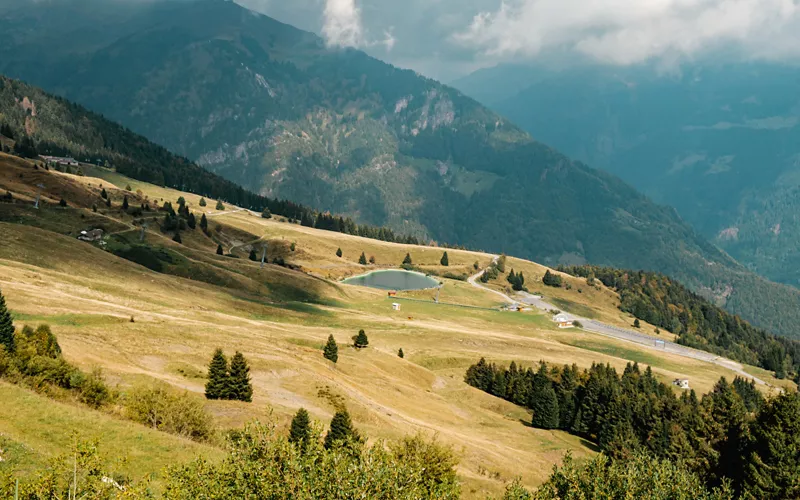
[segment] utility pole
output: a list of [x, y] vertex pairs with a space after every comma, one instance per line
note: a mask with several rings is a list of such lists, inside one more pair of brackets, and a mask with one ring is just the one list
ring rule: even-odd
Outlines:
[[263, 268], [264, 267], [267, 249], [265, 245], [263, 248], [261, 260], [261, 266], [259, 267]]
[[148, 226], [148, 222], [144, 222], [141, 228], [140, 236], [139, 241], [142, 242], [144, 241], [145, 236], [145, 232]]
[[37, 195], [35, 204], [34, 208], [39, 210], [39, 205], [42, 192], [42, 190], [46, 187], [42, 184], [38, 184], [37, 187], [39, 188], [39, 192]]

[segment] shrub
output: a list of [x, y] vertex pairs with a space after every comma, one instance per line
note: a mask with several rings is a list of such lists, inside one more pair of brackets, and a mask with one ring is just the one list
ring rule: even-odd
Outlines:
[[[318, 432], [313, 430], [305, 448], [296, 447], [286, 437], [277, 434], [274, 427], [256, 423], [248, 425], [243, 431], [231, 434], [228, 454], [222, 462], [212, 464], [202, 457], [187, 465], [174, 466], [168, 469], [165, 480], [165, 498], [169, 500], [185, 500], [199, 498], [263, 498], [276, 499], [347, 498], [366, 498], [378, 500], [406, 500], [423, 498], [446, 500], [459, 498], [460, 490], [453, 468], [452, 455], [435, 443], [428, 443], [420, 439], [389, 446], [380, 441], [370, 447], [358, 441], [350, 442], [348, 446], [334, 446], [328, 449], [322, 446]], [[431, 458], [438, 459], [440, 463], [432, 464], [427, 461]]]
[[124, 408], [128, 418], [151, 428], [197, 440], [208, 440], [212, 434], [212, 420], [200, 401], [186, 392], [181, 393], [173, 390], [162, 384], [134, 387], [124, 400]]
[[80, 384], [80, 401], [93, 408], [98, 408], [109, 402], [112, 398], [112, 394], [102, 378], [102, 373], [99, 369], [95, 369], [90, 375], [83, 378]]
[[202, 198], [199, 201], [199, 206], [204, 207], [208, 206], [207, 205], [206, 199]]

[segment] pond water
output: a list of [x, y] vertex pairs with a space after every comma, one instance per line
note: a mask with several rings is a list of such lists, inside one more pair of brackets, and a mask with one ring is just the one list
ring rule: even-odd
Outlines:
[[419, 290], [439, 287], [439, 281], [420, 273], [402, 270], [382, 270], [346, 279], [343, 283], [352, 285], [363, 286], [380, 289], [401, 291], [410, 290]]

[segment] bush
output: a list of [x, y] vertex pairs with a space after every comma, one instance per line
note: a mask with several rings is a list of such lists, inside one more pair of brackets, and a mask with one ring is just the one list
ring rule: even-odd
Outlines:
[[99, 408], [109, 402], [112, 398], [112, 394], [102, 378], [102, 373], [99, 369], [95, 369], [89, 376], [83, 376], [80, 385], [80, 401], [93, 408]]
[[[278, 435], [273, 427], [255, 423], [231, 435], [228, 456], [221, 462], [212, 464], [202, 457], [187, 465], [170, 467], [166, 474], [165, 498], [172, 500], [185, 500], [199, 498], [264, 498], [275, 499], [348, 498], [366, 498], [378, 500], [443, 499], [458, 499], [460, 491], [453, 467], [452, 454], [435, 443], [426, 442], [420, 438], [414, 438], [393, 446], [378, 442], [371, 447], [357, 441], [327, 449], [322, 446], [318, 429], [313, 428], [306, 447], [301, 448], [292, 444], [287, 437]], [[438, 463], [430, 463], [429, 459], [437, 459]]]
[[210, 438], [213, 432], [211, 418], [200, 401], [186, 392], [181, 393], [174, 391], [162, 384], [134, 387], [125, 398], [124, 405], [126, 415], [132, 420], [158, 430], [197, 440], [206, 440]]
[[531, 498], [537, 500], [574, 500], [590, 498], [601, 498], [610, 500], [636, 498], [657, 498], [665, 500], [723, 500], [732, 499], [733, 495], [728, 487], [708, 491], [698, 476], [689, 471], [685, 466], [666, 460], [660, 460], [641, 453], [634, 455], [631, 459], [611, 461], [608, 457], [602, 454], [592, 459], [583, 467], [577, 467], [568, 454], [561, 469], [555, 467], [548, 481], [531, 496], [508, 496], [508, 491], [505, 498]]

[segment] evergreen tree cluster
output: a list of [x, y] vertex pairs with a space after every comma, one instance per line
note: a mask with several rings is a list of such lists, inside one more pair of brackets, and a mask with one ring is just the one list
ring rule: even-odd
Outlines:
[[639, 271], [630, 271], [594, 266], [574, 266], [558, 268], [563, 272], [588, 279], [598, 279], [606, 286], [618, 292], [620, 296], [620, 309], [643, 321], [668, 330], [679, 336], [677, 343], [728, 357], [744, 363], [756, 365], [774, 372], [778, 378], [791, 378], [800, 374], [800, 342], [776, 336], [751, 325], [739, 317], [727, 312], [668, 277], [658, 273]]
[[563, 282], [562, 278], [559, 275], [552, 273], [548, 270], [547, 270], [543, 278], [543, 284], [547, 286], [558, 288], [562, 286]]
[[214, 400], [235, 400], [251, 402], [253, 391], [250, 378], [248, 364], [241, 352], [237, 351], [231, 360], [230, 365], [222, 350], [217, 348], [209, 365], [208, 376], [205, 391], [206, 398]]
[[594, 442], [613, 459], [628, 459], [641, 452], [662, 459], [679, 459], [708, 484], [714, 487], [730, 480], [735, 490], [749, 498], [796, 498], [800, 491], [800, 394], [788, 391], [767, 402], [752, 382], [737, 377], [731, 384], [722, 377], [711, 392], [699, 399], [694, 391], [685, 391], [678, 397], [672, 387], [658, 381], [649, 367], [642, 372], [637, 364], [629, 364], [621, 376], [609, 365], [595, 364], [590, 369], [581, 371], [576, 366], [550, 367], [542, 362], [536, 371], [530, 368], [522, 370], [513, 361], [507, 369], [481, 360], [466, 371], [465, 381], [476, 388], [530, 409], [533, 426], [546, 429], [561, 429]]
[[508, 275], [507, 280], [512, 286], [513, 290], [518, 291], [527, 291], [527, 288], [524, 286], [525, 280], [524, 276], [522, 272], [517, 273], [512, 269]]

